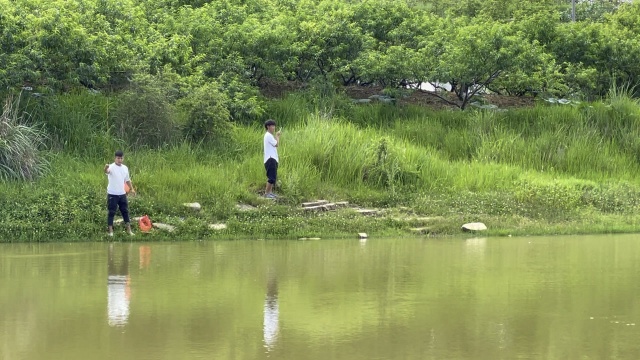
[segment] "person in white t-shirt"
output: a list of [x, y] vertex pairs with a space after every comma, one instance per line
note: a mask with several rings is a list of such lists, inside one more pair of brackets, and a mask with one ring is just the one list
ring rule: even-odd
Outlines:
[[279, 162], [277, 148], [279, 145], [281, 132], [279, 131], [275, 132], [276, 122], [270, 119], [265, 122], [265, 125], [266, 132], [264, 136], [264, 164], [267, 177], [267, 181], [265, 193], [265, 197], [273, 199], [277, 196], [273, 192], [273, 187], [277, 179], [277, 173]]
[[107, 204], [108, 216], [107, 220], [108, 230], [108, 235], [113, 237], [113, 225], [115, 213], [119, 209], [122, 215], [126, 228], [128, 234], [133, 235], [131, 228], [128, 208], [127, 193], [125, 189], [125, 182], [132, 194], [136, 194], [132, 184], [127, 166], [123, 164], [124, 154], [119, 150], [115, 152], [115, 159], [113, 164], [105, 164], [104, 171], [108, 178], [107, 197]]

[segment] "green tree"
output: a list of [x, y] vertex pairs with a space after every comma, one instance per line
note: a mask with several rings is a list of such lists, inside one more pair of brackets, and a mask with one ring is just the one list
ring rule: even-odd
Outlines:
[[408, 39], [419, 35], [417, 31], [407, 34], [406, 31], [415, 25], [420, 26], [419, 22], [413, 21], [416, 13], [403, 1], [373, 0], [367, 0], [354, 5], [353, 21], [357, 24], [362, 34], [362, 48], [357, 57], [351, 62], [346, 71], [340, 74], [343, 84], [347, 85], [357, 83], [363, 84], [375, 83], [388, 87], [396, 87], [405, 81], [411, 72], [409, 67], [412, 62], [412, 55], [403, 42]]
[[364, 40], [360, 28], [353, 20], [354, 16], [352, 7], [347, 3], [337, 0], [324, 0], [316, 4], [313, 0], [301, 0], [298, 4], [296, 15], [296, 26], [294, 30], [296, 36], [292, 43], [292, 55], [298, 60], [294, 71], [296, 78], [302, 81], [307, 81], [316, 76], [320, 76], [333, 80], [337, 73], [347, 74], [351, 72], [350, 63], [358, 57], [364, 46]]
[[[498, 79], [513, 78], [515, 83], [520, 83], [528, 76], [536, 76], [547, 69], [543, 64], [549, 60], [541, 46], [535, 41], [529, 43], [522, 34], [516, 31], [511, 23], [501, 23], [476, 19], [457, 18], [448, 20], [450, 26], [435, 33], [435, 37], [446, 40], [443, 47], [443, 51], [438, 60], [436, 79], [449, 82], [459, 101], [457, 105], [463, 110], [475, 94], [489, 87]], [[536, 82], [524, 86], [540, 86], [540, 81]]]
[[225, 94], [221, 92], [217, 83], [211, 82], [196, 88], [184, 98], [178, 101], [177, 105], [184, 113], [186, 120], [184, 131], [188, 139], [197, 143], [207, 143], [215, 145], [221, 145], [228, 144], [232, 133], [228, 105], [229, 100]]
[[639, 81], [640, 68], [637, 59], [640, 54], [640, 40], [635, 32], [625, 27], [620, 26], [615, 23], [606, 22], [602, 23], [568, 23], [561, 25], [557, 41], [548, 46], [554, 54], [558, 62], [568, 64], [567, 69], [583, 69], [595, 76], [590, 82], [594, 84], [593, 89], [584, 95], [588, 97], [604, 96], [614, 83], [621, 84], [628, 83], [634, 85]]

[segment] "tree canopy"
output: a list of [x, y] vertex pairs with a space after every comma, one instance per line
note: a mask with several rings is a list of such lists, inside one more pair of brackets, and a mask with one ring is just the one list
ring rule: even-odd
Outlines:
[[176, 91], [176, 101], [206, 84], [215, 83], [221, 93], [232, 120], [241, 120], [262, 114], [257, 89], [270, 81], [323, 81], [336, 86], [373, 84], [393, 88], [428, 82], [436, 84], [448, 83], [457, 96], [457, 105], [464, 109], [475, 92], [485, 90], [522, 96], [544, 94], [590, 98], [602, 96], [614, 83], [638, 84], [640, 71], [640, 3], [625, 1], [577, 1], [576, 22], [571, 21], [569, 2], [557, 0], [544, 0], [525, 3], [513, 0], [490, 1], [412, 0], [245, 0], [188, 1], [177, 0], [0, 0], [0, 88], [5, 89], [35, 88], [42, 92], [66, 92], [82, 87], [99, 90], [117, 90], [128, 87], [136, 76], [162, 76]]

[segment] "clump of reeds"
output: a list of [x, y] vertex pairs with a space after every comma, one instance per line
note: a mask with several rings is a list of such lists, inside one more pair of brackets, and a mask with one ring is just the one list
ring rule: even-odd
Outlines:
[[33, 180], [45, 173], [48, 167], [48, 162], [45, 158], [41, 156], [40, 149], [45, 138], [45, 134], [35, 126], [30, 126], [24, 122], [23, 116], [19, 115], [18, 106], [18, 101], [14, 101], [12, 97], [8, 97], [5, 102], [2, 114], [0, 117], [0, 178], [4, 180]]

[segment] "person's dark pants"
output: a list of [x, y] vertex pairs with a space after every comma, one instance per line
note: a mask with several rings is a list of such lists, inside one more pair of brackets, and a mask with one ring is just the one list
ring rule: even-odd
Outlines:
[[129, 224], [130, 222], [127, 197], [126, 195], [114, 195], [108, 194], [107, 197], [108, 221], [108, 226], [113, 226], [114, 218], [116, 211], [119, 209], [122, 215], [124, 223]]
[[278, 163], [275, 159], [271, 158], [269, 158], [265, 164], [265, 168], [268, 181], [268, 183], [273, 184], [277, 183], [276, 182], [277, 176]]

